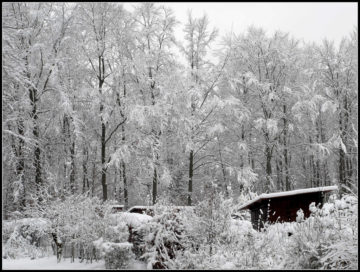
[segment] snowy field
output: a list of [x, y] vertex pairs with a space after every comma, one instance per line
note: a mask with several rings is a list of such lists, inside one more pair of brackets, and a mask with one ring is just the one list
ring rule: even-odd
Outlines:
[[[15, 270], [101, 270], [105, 269], [105, 265], [104, 260], [99, 260], [98, 262], [88, 263], [85, 261], [81, 263], [77, 260], [72, 264], [69, 259], [62, 260], [60, 263], [57, 263], [56, 256], [50, 256], [52, 257], [38, 258], [40, 259], [31, 260], [30, 258], [12, 259], [3, 259], [2, 269]], [[146, 269], [146, 265], [144, 263], [134, 260], [131, 267], [128, 269]]]

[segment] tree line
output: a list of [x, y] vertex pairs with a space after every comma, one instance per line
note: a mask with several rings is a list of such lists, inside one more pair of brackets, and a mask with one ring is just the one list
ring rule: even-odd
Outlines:
[[[227, 197], [254, 192], [261, 193], [338, 184], [341, 192], [348, 190], [357, 191], [358, 71], [357, 27], [336, 46], [326, 39], [321, 45], [301, 42], [280, 30], [269, 36], [263, 28], [249, 27], [245, 33], [221, 33], [212, 28], [206, 15], [196, 18], [189, 12], [187, 22], [182, 26], [183, 38], [174, 37], [174, 29], [180, 24], [169, 7], [154, 3], [138, 3], [130, 12], [118, 3], [3, 3], [2, 16], [3, 44], [2, 50], [3, 64], [2, 95], [3, 109], [3, 191], [5, 212], [22, 211], [28, 206], [79, 193], [100, 197], [104, 200], [114, 199], [127, 206], [137, 204], [154, 204], [161, 197], [168, 197], [175, 205], [191, 205], [204, 199], [206, 183], [215, 183]], [[222, 47], [213, 49], [219, 39]]]

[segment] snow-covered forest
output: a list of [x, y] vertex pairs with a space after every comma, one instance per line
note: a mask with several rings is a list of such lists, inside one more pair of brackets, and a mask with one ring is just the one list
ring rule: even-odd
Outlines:
[[[2, 135], [3, 257], [7, 260], [27, 257], [38, 258], [57, 254], [58, 260], [65, 258], [104, 262], [104, 268], [125, 268], [134, 267], [178, 269], [357, 269], [358, 255], [358, 32], [356, 27], [337, 45], [327, 39], [320, 44], [302, 42], [288, 33], [278, 31], [270, 35], [266, 29], [252, 26], [242, 33], [221, 33], [210, 25], [211, 17], [197, 17], [189, 13], [187, 22], [181, 26], [183, 37], [175, 37], [174, 30], [180, 23], [171, 9], [158, 3], [137, 3], [131, 11], [119, 3], [8, 3], [2, 3]], [[312, 207], [310, 218], [303, 218], [300, 211], [296, 222], [269, 224], [260, 232], [253, 230], [248, 212], [238, 212], [239, 206], [261, 194], [337, 184], [339, 190], [332, 195], [322, 207]], [[136, 205], [153, 206], [154, 216], [124, 212], [112, 213], [112, 205], [124, 205], [124, 210]]]

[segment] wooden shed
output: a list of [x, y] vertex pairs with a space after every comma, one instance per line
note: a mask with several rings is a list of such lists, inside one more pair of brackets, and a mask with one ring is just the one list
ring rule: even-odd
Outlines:
[[338, 189], [337, 186], [327, 186], [325, 187], [321, 187], [304, 189], [266, 194], [262, 194], [254, 199], [240, 206], [240, 210], [249, 209], [251, 213], [251, 221], [254, 229], [259, 230], [263, 227], [265, 222], [275, 223], [276, 222], [289, 222], [296, 221], [297, 213], [299, 209], [303, 210], [305, 218], [310, 216], [309, 206], [313, 201], [317, 205], [322, 205], [324, 200], [325, 193], [333, 191]]

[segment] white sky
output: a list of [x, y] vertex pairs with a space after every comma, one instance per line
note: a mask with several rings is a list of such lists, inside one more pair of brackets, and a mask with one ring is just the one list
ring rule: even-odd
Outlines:
[[[307, 42], [313, 42], [320, 43], [325, 37], [334, 41], [337, 45], [343, 37], [348, 35], [357, 25], [357, 2], [339, 3], [330, 2], [328, 3], [321, 2], [313, 3], [309, 2], [299, 3], [268, 3], [264, 2], [260, 3], [212, 2], [156, 2], [159, 4], [163, 4], [172, 8], [178, 20], [183, 24], [187, 20], [187, 10], [191, 9], [194, 16], [198, 17], [206, 13], [208, 16], [211, 26], [216, 26], [219, 30], [220, 37], [233, 29], [235, 34], [243, 33], [249, 25], [259, 26], [264, 28], [270, 36], [276, 30], [288, 32], [295, 38], [302, 39]], [[183, 35], [182, 30], [184, 25], [180, 25], [176, 30], [175, 35], [180, 39]], [[127, 8], [129, 4], [124, 5]]]

